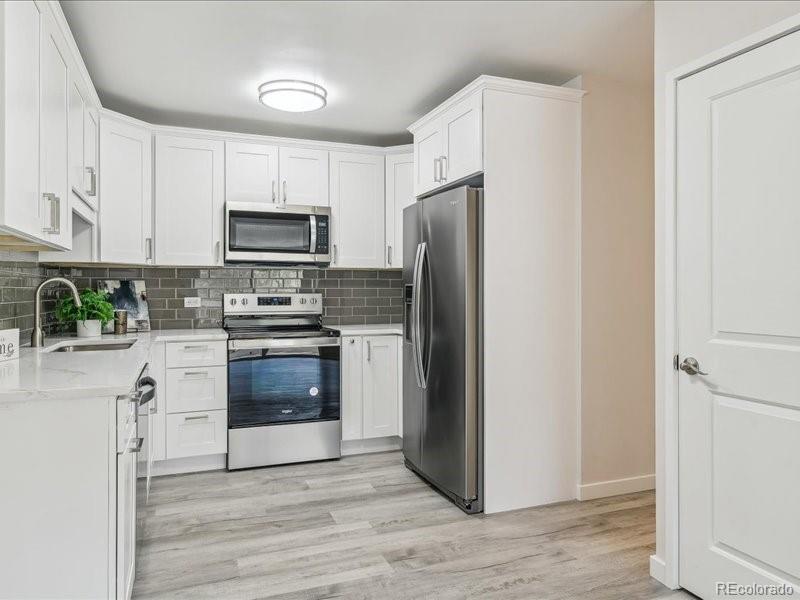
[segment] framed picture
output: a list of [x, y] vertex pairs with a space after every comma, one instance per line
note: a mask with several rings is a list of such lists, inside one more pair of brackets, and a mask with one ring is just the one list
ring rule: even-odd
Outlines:
[[[128, 314], [128, 331], [150, 331], [150, 321], [145, 282], [141, 280], [103, 280], [98, 282], [98, 291], [108, 291], [109, 299], [115, 310], [126, 310]], [[113, 331], [113, 322], [106, 324], [104, 329], [106, 333]]]

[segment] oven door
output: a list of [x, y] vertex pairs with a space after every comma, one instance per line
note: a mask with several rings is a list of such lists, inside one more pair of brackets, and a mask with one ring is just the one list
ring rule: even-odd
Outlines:
[[306, 422], [340, 420], [340, 341], [338, 337], [322, 338], [293, 338], [283, 339], [233, 340], [229, 341], [228, 388], [228, 422], [231, 429], [248, 427]]
[[226, 241], [225, 262], [269, 262], [293, 264], [330, 262], [329, 239], [330, 209], [325, 207], [285, 206], [269, 206], [256, 203], [227, 203], [226, 208]]

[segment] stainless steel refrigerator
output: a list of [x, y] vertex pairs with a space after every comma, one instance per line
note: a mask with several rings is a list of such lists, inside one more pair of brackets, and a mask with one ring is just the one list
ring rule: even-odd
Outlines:
[[404, 210], [403, 225], [404, 343], [403, 348], [403, 449], [406, 465], [441, 491], [466, 512], [481, 512], [483, 507], [482, 472], [482, 351], [480, 311], [482, 288], [480, 245], [483, 189], [464, 186], [418, 201]]

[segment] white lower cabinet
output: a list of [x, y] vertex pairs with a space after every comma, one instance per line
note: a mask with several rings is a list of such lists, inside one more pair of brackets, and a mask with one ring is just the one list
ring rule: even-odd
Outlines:
[[168, 369], [166, 379], [166, 385], [168, 392], [168, 413], [178, 413], [202, 410], [210, 411], [217, 410], [225, 410], [227, 405], [227, 370], [225, 366], [197, 367]]
[[342, 440], [349, 441], [399, 436], [400, 388], [398, 345], [396, 334], [361, 336], [346, 336], [342, 338], [341, 394], [342, 412]]
[[211, 411], [174, 414], [167, 414], [167, 459], [226, 453], [227, 449], [227, 410], [215, 410]]

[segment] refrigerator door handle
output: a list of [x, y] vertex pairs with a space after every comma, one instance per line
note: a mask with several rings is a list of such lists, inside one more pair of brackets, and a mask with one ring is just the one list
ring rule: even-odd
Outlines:
[[418, 344], [419, 336], [419, 281], [421, 272], [420, 261], [422, 253], [422, 243], [417, 245], [412, 280], [412, 285], [411, 325], [411, 337], [412, 355], [416, 380], [419, 387], [424, 389], [420, 367], [421, 361], [419, 355], [419, 348]]
[[[414, 316], [416, 365], [418, 373], [419, 384], [422, 389], [426, 389], [427, 385], [427, 376], [423, 361], [423, 355], [421, 343], [421, 305], [420, 298], [422, 295], [423, 267], [427, 258], [427, 242], [422, 242], [419, 246], [419, 256], [416, 268], [416, 274], [414, 290], [415, 296]], [[430, 302], [428, 302], [428, 309], [430, 309]]]

